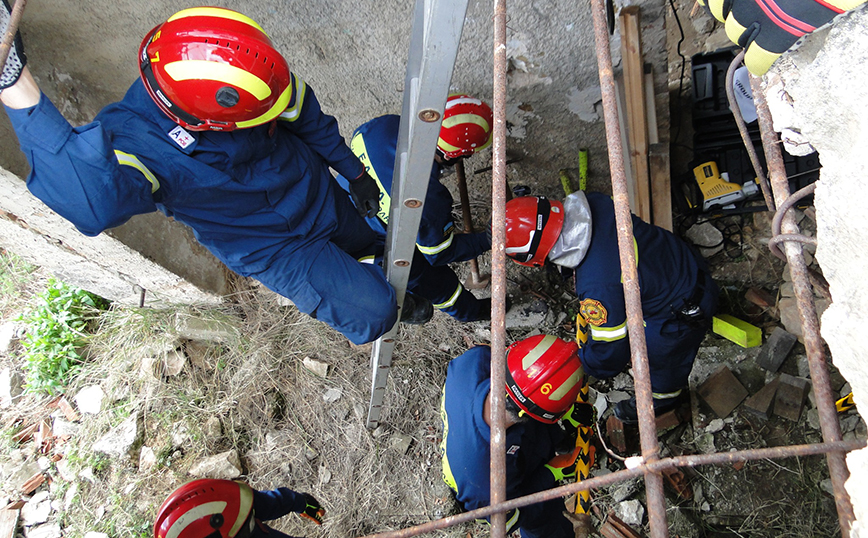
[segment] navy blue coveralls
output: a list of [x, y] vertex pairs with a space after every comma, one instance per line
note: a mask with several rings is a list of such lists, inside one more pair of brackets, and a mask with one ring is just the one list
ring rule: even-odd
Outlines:
[[134, 215], [158, 210], [192, 228], [198, 240], [233, 271], [255, 278], [274, 291], [292, 300], [299, 310], [331, 325], [356, 344], [374, 340], [393, 326], [398, 316], [395, 294], [379, 267], [357, 263], [357, 258], [371, 253], [377, 240], [328, 171], [330, 166], [350, 179], [360, 176], [364, 168], [340, 135], [335, 118], [323, 113], [312, 89], [293, 75], [290, 105], [273, 123], [227, 132], [189, 132], [166, 117], [148, 95], [140, 79], [133, 83], [122, 101], [105, 107], [91, 124], [73, 129], [43, 93], [37, 106], [21, 110], [6, 109], [32, 170], [26, 183], [32, 193], [89, 237], [122, 224]]
[[[456, 234], [452, 216], [453, 199], [449, 191], [439, 180], [442, 168], [435, 161], [430, 176], [417, 239], [417, 248], [412, 264], [408, 285], [408, 289], [430, 300], [435, 307], [461, 321], [476, 321], [482, 313], [486, 318], [490, 313], [479, 311], [490, 307], [488, 301], [481, 301], [464, 288], [448, 264], [472, 259], [489, 250], [491, 246], [486, 233]], [[371, 228], [384, 240], [390, 211], [390, 200], [400, 118], [396, 115], [385, 115], [369, 121], [355, 131], [350, 147], [362, 162], [368, 172], [378, 183], [380, 190], [380, 205], [377, 217], [366, 219]], [[338, 180], [344, 189], [349, 190], [347, 180], [339, 175]]]
[[300, 513], [306, 509], [306, 500], [303, 494], [282, 487], [274, 490], [262, 491], [253, 490], [253, 512], [257, 525], [255, 525], [251, 534], [251, 538], [294, 538], [282, 532], [275, 530], [261, 522], [277, 519], [286, 515], [291, 512]]
[[[645, 222], [634, 215], [632, 220], [650, 371], [652, 389], [657, 398], [666, 398], [686, 386], [695, 356], [714, 315], [718, 299], [718, 288], [710, 276], [704, 260], [686, 243], [668, 231]], [[613, 202], [610, 197], [599, 193], [588, 193], [587, 198], [591, 209], [592, 235], [588, 253], [575, 270], [577, 296], [581, 300], [577, 339], [581, 348], [580, 355], [586, 373], [599, 379], [614, 377], [631, 362]], [[697, 305], [703, 313], [697, 321], [686, 320], [677, 313], [689, 304]]]
[[[451, 361], [448, 367], [441, 403], [441, 417], [443, 424], [443, 436], [440, 446], [444, 480], [454, 492], [458, 501], [468, 511], [490, 505], [490, 428], [483, 418], [484, 401], [490, 390], [490, 347], [478, 345]], [[564, 438], [565, 434], [559, 425], [531, 420], [508, 427], [506, 431], [506, 497], [511, 499], [557, 487], [554, 475], [544, 465], [555, 456], [555, 448]], [[564, 516], [564, 503], [560, 498], [531, 505], [507, 513], [507, 532], [520, 527], [522, 538], [574, 538], [573, 524]]]

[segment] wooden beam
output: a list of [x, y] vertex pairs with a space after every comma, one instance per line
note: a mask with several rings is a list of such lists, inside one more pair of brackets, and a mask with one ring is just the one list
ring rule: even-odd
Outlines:
[[673, 232], [672, 209], [671, 176], [670, 157], [668, 144], [660, 143], [649, 146], [649, 162], [652, 208], [653, 224]]
[[648, 134], [644, 85], [644, 64], [642, 57], [639, 11], [639, 6], [628, 6], [621, 9], [619, 16], [619, 28], [621, 35], [622, 66], [624, 75], [626, 110], [630, 146], [629, 153], [633, 171], [635, 207], [632, 208], [634, 213], [647, 222], [652, 222], [648, 161]]

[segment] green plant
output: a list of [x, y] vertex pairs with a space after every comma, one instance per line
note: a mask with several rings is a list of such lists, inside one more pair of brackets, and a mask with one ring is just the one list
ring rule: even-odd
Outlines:
[[57, 392], [69, 382], [81, 366], [82, 358], [79, 352], [87, 342], [90, 325], [108, 305], [107, 301], [86, 291], [68, 285], [52, 278], [43, 292], [37, 296], [37, 307], [18, 319], [27, 323], [27, 330], [22, 342], [25, 352], [28, 392], [43, 391], [52, 394]]

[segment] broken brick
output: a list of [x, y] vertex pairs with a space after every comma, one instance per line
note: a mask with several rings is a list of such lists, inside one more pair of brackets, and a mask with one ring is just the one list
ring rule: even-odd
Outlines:
[[23, 443], [29, 441], [33, 436], [39, 427], [39, 423], [35, 423], [23, 428], [11, 438], [15, 443]]
[[780, 327], [776, 327], [763, 346], [757, 356], [756, 361], [759, 366], [771, 372], [777, 372], [796, 342], [797, 336]]
[[80, 417], [71, 404], [65, 397], [61, 397], [57, 404], [59, 409], [63, 412], [66, 419], [72, 422], [79, 421]]
[[712, 409], [719, 418], [725, 418], [748, 396], [748, 392], [726, 365], [722, 366], [704, 382], [699, 387], [697, 391], [700, 396]]
[[799, 420], [810, 385], [807, 380], [784, 374], [779, 377], [780, 382], [776, 393], [774, 405], [774, 414], [795, 422]]
[[762, 418], [768, 419], [775, 399], [776, 392], [779, 384], [779, 376], [773, 380], [744, 402], [744, 408], [749, 411]]
[[672, 468], [663, 469], [662, 473], [667, 482], [683, 500], [691, 500], [693, 497], [692, 489], [683, 472], [679, 469], [675, 467], [670, 467]]
[[604, 526], [608, 525], [610, 529], [615, 532], [610, 536], [616, 536], [620, 538], [641, 538], [640, 534], [622, 520], [615, 515], [614, 512], [609, 512], [607, 519]]
[[770, 293], [760, 288], [751, 287], [745, 292], [745, 299], [752, 304], [765, 308], [769, 308], [775, 306], [777, 300]]
[[22, 484], [19, 488], [22, 494], [27, 495], [33, 492], [37, 488], [44, 483], [46, 479], [45, 475], [41, 473], [37, 473], [30, 478]]

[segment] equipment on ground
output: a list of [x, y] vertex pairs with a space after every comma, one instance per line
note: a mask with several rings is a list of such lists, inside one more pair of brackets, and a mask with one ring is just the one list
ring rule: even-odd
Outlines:
[[546, 257], [554, 245], [562, 229], [564, 217], [564, 211], [562, 202], [551, 200], [542, 196], [526, 196], [512, 199], [506, 203], [505, 214], [505, 254], [521, 265], [536, 267], [543, 267]]
[[[141, 43], [138, 58], [141, 77], [150, 96], [166, 115], [184, 128], [194, 131], [218, 130], [225, 131], [256, 126], [272, 121], [287, 109], [293, 96], [292, 76], [285, 60], [259, 25], [248, 17], [232, 10], [214, 7], [197, 7], [179, 11], [166, 22], [153, 28]], [[295, 106], [301, 106], [305, 83], [298, 81], [299, 90], [295, 96]]]
[[696, 183], [697, 191], [685, 193], [689, 206], [693, 209], [700, 207], [703, 213], [716, 209], [734, 209], [736, 203], [753, 198], [759, 194], [759, 187], [755, 181], [749, 181], [743, 185], [730, 181], [727, 172], [721, 173], [715, 161], [707, 161], [693, 168], [693, 172]]
[[574, 342], [567, 342], [557, 337], [549, 335], [536, 335], [514, 343], [507, 348], [506, 388], [508, 396], [526, 413], [538, 421], [551, 424], [556, 423], [574, 403], [580, 390], [584, 373], [581, 361], [578, 356], [578, 345]]

